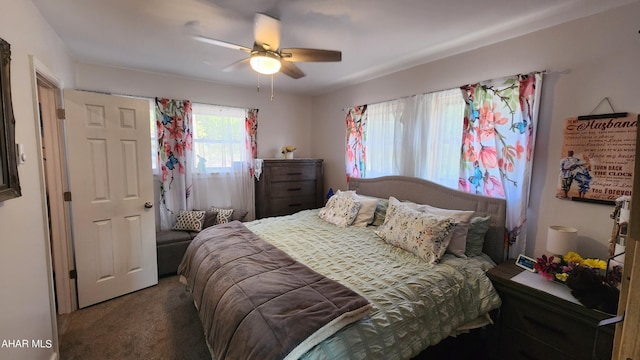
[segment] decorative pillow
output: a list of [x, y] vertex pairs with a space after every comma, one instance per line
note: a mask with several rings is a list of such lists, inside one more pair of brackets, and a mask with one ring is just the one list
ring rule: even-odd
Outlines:
[[215, 225], [227, 223], [231, 221], [231, 218], [234, 210], [232, 209], [225, 209], [213, 207], [209, 210], [218, 212], [217, 213], [216, 218]]
[[389, 204], [389, 200], [387, 199], [378, 199], [378, 201], [374, 215], [374, 219], [372, 223], [370, 224], [373, 226], [379, 226], [383, 224], [385, 219]]
[[447, 252], [462, 258], [466, 258], [465, 250], [466, 248], [466, 239], [469, 226], [469, 222], [475, 211], [453, 210], [439, 208], [424, 204], [418, 204], [408, 201], [404, 201], [401, 203], [415, 210], [453, 218], [457, 220], [458, 224], [452, 234], [452, 238], [447, 248]]
[[364, 196], [355, 194], [354, 197], [361, 205], [359, 210], [357, 216], [352, 225], [358, 227], [365, 227], [372, 223], [374, 218], [376, 208], [378, 203], [378, 199], [373, 197]]
[[179, 210], [177, 218], [176, 223], [171, 230], [197, 231], [198, 232], [202, 230], [205, 215], [205, 211], [194, 210], [192, 211]]
[[211, 209], [207, 211], [206, 211], [203, 224], [202, 229], [205, 229], [212, 226], [216, 224], [217, 213], [218, 212], [212, 209]]
[[234, 209], [232, 214], [231, 221], [236, 221], [234, 220], [240, 221], [244, 221], [248, 213], [248, 211], [247, 210], [239, 209]]
[[447, 248], [447, 252], [462, 258], [466, 258], [465, 252], [467, 235], [470, 221], [475, 211], [454, 210], [438, 208], [427, 205], [422, 205], [420, 210], [425, 212], [443, 216], [456, 219], [458, 224], [453, 231], [451, 240]]
[[491, 218], [489, 215], [485, 217], [474, 217], [470, 220], [466, 243], [466, 248], [465, 252], [467, 256], [477, 256], [481, 254], [486, 234], [490, 226], [490, 222]]
[[325, 207], [319, 211], [319, 217], [328, 222], [340, 227], [346, 227], [352, 224], [357, 216], [361, 205], [352, 195], [338, 190], [328, 201]]
[[456, 220], [451, 218], [434, 214], [420, 212], [402, 204], [396, 199], [391, 197], [389, 201], [389, 206], [384, 223], [374, 232], [387, 242], [408, 251], [421, 258], [429, 263], [434, 263], [438, 262], [444, 253], [451, 238], [450, 234], [456, 226]]

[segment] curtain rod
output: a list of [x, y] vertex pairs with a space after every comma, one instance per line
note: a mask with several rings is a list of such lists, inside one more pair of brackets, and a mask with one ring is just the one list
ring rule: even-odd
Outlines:
[[[368, 104], [361, 104], [364, 105], [372, 105], [397, 100], [404, 99], [419, 95], [426, 94], [443, 91], [450, 90], [458, 88], [468, 84], [464, 84], [457, 87], [452, 87], [454, 88], [436, 90], [428, 92], [410, 95], [392, 99], [384, 100], [379, 101]], [[542, 70], [540, 71], [532, 71], [526, 74], [541, 74], [543, 75], [548, 73], [548, 70]], [[342, 112], [346, 112], [349, 109], [354, 106], [362, 106], [360, 105], [353, 105], [353, 106], [340, 109]], [[508, 75], [500, 77], [501, 78], [512, 76], [516, 76], [523, 75], [522, 73], [518, 74]], [[483, 80], [488, 81], [490, 80]]]

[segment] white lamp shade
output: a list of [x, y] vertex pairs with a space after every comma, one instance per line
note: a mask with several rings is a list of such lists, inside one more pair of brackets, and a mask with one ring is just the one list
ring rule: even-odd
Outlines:
[[281, 64], [280, 59], [268, 53], [260, 54], [253, 55], [250, 59], [250, 64], [252, 68], [260, 74], [269, 75], [277, 73], [281, 69]]
[[577, 247], [577, 229], [569, 227], [555, 225], [549, 227], [548, 232], [546, 249], [553, 255], [564, 255], [571, 251], [575, 251]]

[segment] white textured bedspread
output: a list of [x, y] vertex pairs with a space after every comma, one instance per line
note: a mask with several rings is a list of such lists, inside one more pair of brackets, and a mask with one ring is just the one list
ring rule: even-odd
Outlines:
[[301, 359], [409, 359], [417, 355], [424, 349], [453, 334], [458, 327], [500, 306], [500, 299], [485, 272], [495, 264], [486, 256], [462, 259], [447, 254], [439, 264], [430, 265], [410, 253], [386, 243], [374, 233], [375, 228], [339, 228], [317, 217], [318, 210], [307, 210], [288, 216], [263, 219], [245, 223], [250, 230], [316, 271], [347, 286], [365, 297], [373, 306], [370, 316], [344, 328], [303, 355]]

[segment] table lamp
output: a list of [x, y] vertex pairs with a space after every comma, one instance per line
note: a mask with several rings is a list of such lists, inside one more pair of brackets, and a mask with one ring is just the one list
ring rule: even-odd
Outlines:
[[570, 251], [575, 251], [577, 247], [577, 229], [565, 226], [553, 225], [548, 228], [546, 250], [550, 252], [553, 255], [559, 255], [563, 256]]

